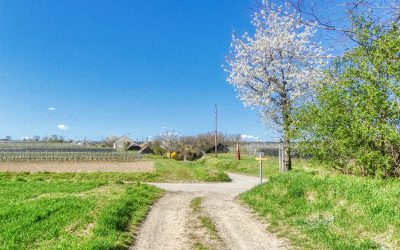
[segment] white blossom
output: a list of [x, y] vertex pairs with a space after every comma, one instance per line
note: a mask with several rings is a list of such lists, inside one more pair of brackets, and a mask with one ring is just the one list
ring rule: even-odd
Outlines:
[[[301, 24], [299, 15], [287, 4], [283, 7], [263, 1], [260, 10], [256, 12], [252, 21], [255, 31], [253, 35], [246, 33], [240, 38], [233, 32], [231, 47], [231, 53], [227, 60], [227, 64], [224, 68], [229, 74], [227, 79], [234, 87], [245, 106], [255, 107], [259, 112], [262, 121], [282, 127], [284, 123], [284, 113], [289, 112], [304, 99], [309, 89], [321, 79], [325, 58], [323, 49], [319, 43], [312, 40], [316, 30], [314, 26]], [[285, 105], [287, 110], [283, 111]]]

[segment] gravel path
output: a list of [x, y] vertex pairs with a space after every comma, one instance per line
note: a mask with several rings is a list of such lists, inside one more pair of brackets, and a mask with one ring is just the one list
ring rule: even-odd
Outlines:
[[246, 176], [235, 174], [229, 174], [233, 181], [229, 183], [196, 183], [192, 184], [186, 183], [173, 184], [169, 183], [151, 183], [169, 192], [155, 204], [140, 230], [134, 246], [130, 249], [191, 249], [192, 245], [188, 232], [188, 224], [190, 217], [190, 201], [195, 197], [203, 197], [202, 208], [209, 217], [211, 217], [215, 224], [219, 235], [229, 249], [287, 249], [289, 245], [286, 240], [277, 237], [266, 230], [267, 225], [262, 222], [259, 218], [248, 209], [241, 204], [235, 197], [240, 193], [245, 192], [259, 183], [259, 179], [254, 177]]

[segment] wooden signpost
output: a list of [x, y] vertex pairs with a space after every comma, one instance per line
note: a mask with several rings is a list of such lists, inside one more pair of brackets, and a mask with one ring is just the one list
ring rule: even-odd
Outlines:
[[256, 157], [257, 155], [256, 160], [260, 161], [259, 162], [259, 170], [260, 180], [260, 184], [262, 184], [263, 177], [262, 162], [268, 160], [268, 158], [266, 157], [264, 157], [264, 152], [256, 152]]

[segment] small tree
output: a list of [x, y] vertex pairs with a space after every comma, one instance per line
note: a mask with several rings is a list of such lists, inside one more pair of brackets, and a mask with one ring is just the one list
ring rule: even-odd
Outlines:
[[282, 7], [263, 1], [260, 10], [255, 13], [252, 23], [255, 28], [254, 37], [246, 33], [240, 39], [234, 32], [233, 37], [231, 56], [227, 58], [226, 72], [230, 72], [227, 81], [234, 86], [240, 98], [246, 106], [251, 106], [258, 110], [262, 122], [266, 122], [282, 132], [285, 152], [284, 167], [286, 171], [291, 169], [290, 144], [290, 130], [292, 123], [292, 111], [306, 96], [311, 85], [318, 81], [322, 77], [321, 67], [324, 63], [322, 47], [317, 43], [311, 41], [315, 31], [315, 27], [301, 24], [299, 16], [296, 12], [290, 9], [288, 4]]
[[151, 146], [154, 151], [154, 153], [161, 156], [165, 154], [166, 152], [165, 147], [164, 149], [161, 145], [161, 137], [160, 139], [157, 135], [157, 138], [156, 136], [152, 142]]
[[180, 139], [179, 135], [175, 132], [171, 131], [167, 131], [159, 136], [161, 143], [161, 147], [165, 149], [169, 154], [169, 158], [171, 159], [171, 153], [175, 151], [179, 148], [180, 143]]

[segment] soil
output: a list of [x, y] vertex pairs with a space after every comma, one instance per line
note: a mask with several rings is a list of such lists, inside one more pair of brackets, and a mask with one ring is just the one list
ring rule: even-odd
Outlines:
[[86, 172], [122, 172], [126, 173], [137, 172], [151, 172], [155, 170], [153, 162], [147, 161], [138, 161], [136, 162], [80, 162], [76, 163], [72, 162], [54, 162], [32, 163], [17, 163], [13, 162], [7, 163], [0, 163], [0, 172], [6, 172], [4, 171], [13, 172], [53, 172], [57, 173], [70, 172], [75, 172], [79, 173]]

